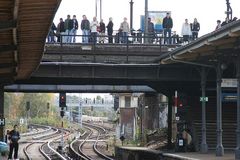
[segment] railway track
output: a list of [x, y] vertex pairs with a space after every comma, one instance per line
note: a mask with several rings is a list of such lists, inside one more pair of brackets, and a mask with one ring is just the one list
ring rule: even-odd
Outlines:
[[28, 160], [43, 159], [45, 159], [52, 160], [50, 159], [66, 160], [70, 159], [67, 155], [58, 153], [56, 149], [59, 144], [59, 140], [61, 137], [62, 132], [64, 132], [64, 137], [65, 137], [69, 136], [70, 132], [71, 131], [65, 130], [61, 130], [54, 128], [52, 128], [52, 132], [44, 134], [45, 135], [36, 136], [32, 137], [33, 141], [34, 142], [29, 143], [25, 146], [23, 150], [25, 155]]
[[98, 150], [98, 142], [101, 136], [104, 136], [102, 135], [106, 134], [106, 130], [103, 127], [91, 124], [85, 123], [83, 123], [85, 129], [86, 128], [88, 131], [84, 134], [84, 138], [80, 140], [77, 140], [73, 141], [70, 145], [70, 149], [71, 153], [72, 154], [74, 159], [79, 160], [83, 159], [86, 160], [97, 160], [95, 159], [102, 160], [100, 159], [109, 160], [113, 160], [113, 159], [105, 154]]

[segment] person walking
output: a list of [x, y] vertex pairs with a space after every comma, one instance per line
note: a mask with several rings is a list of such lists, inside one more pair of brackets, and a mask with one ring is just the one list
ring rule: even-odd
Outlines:
[[13, 149], [14, 151], [14, 159], [17, 159], [18, 157], [18, 152], [19, 144], [18, 142], [20, 138], [20, 135], [18, 131], [17, 132], [17, 127], [19, 126], [15, 125], [14, 124], [14, 129], [9, 132], [9, 138], [10, 146], [10, 150], [9, 154], [8, 159], [12, 159]]
[[128, 18], [124, 17], [124, 21], [122, 22], [120, 26], [120, 30], [122, 31], [122, 41], [123, 43], [127, 43], [128, 39], [127, 37], [129, 32], [130, 32], [129, 23], [128, 25], [127, 19]]
[[73, 28], [71, 32], [73, 36], [72, 38], [72, 42], [75, 43], [76, 41], [76, 35], [79, 25], [78, 27], [78, 22], [76, 18], [76, 15], [73, 15], [72, 24], [73, 22]]
[[89, 41], [90, 27], [90, 23], [86, 16], [86, 15], [81, 16], [83, 17], [83, 21], [82, 19], [81, 23], [82, 37], [83, 35], [82, 39], [83, 44], [84, 43], [88, 43]]
[[198, 19], [194, 18], [194, 22], [191, 24], [192, 38], [194, 40], [196, 40], [198, 37], [198, 33], [200, 29], [200, 23], [196, 20]]
[[111, 43], [113, 43], [113, 36], [112, 38], [113, 30], [113, 25], [114, 25], [112, 21], [112, 19], [110, 16], [109, 21], [109, 22], [107, 26], [108, 42]]
[[170, 14], [171, 13], [167, 13], [163, 20], [163, 25], [164, 39], [164, 44], [171, 44], [171, 32], [173, 25], [173, 21]]
[[183, 23], [182, 28], [182, 29], [183, 42], [189, 42], [189, 38], [191, 35], [191, 28], [189, 22], [188, 24], [188, 19], [185, 19], [185, 23]]

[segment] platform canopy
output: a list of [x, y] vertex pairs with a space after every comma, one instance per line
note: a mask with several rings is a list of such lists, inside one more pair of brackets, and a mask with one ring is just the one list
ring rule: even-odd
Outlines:
[[40, 63], [43, 53], [44, 48], [45, 40], [54, 18], [56, 12], [60, 4], [61, 0], [1, 0], [0, 3], [0, 69], [0, 83], [11, 83], [18, 79], [25, 79], [31, 76], [32, 72], [36, 70]]
[[213, 65], [220, 57], [222, 60], [226, 60], [230, 58], [234, 58], [238, 54], [240, 54], [240, 20], [232, 22], [231, 22], [219, 29], [203, 36], [194, 41], [193, 41], [186, 45], [182, 46], [167, 53], [158, 58], [156, 61], [162, 64], [176, 63], [176, 62], [180, 61], [195, 62], [202, 63], [208, 65]]

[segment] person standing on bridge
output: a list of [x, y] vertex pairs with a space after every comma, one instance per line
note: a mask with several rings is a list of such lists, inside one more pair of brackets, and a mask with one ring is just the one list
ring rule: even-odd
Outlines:
[[10, 150], [9, 154], [8, 159], [12, 159], [13, 149], [14, 151], [14, 159], [17, 159], [18, 157], [18, 152], [19, 144], [18, 142], [20, 138], [20, 135], [18, 131], [17, 132], [17, 127], [19, 126], [15, 125], [14, 124], [14, 129], [9, 132], [10, 149]]
[[60, 17], [60, 21], [57, 26], [57, 42], [62, 42], [63, 40], [63, 36], [61, 36], [65, 34], [64, 23], [63, 19], [61, 18]]
[[185, 19], [185, 23], [183, 23], [182, 28], [183, 43], [186, 42], [188, 43], [189, 42], [189, 38], [190, 38], [192, 31], [191, 33], [191, 28], [189, 22], [188, 24], [188, 19]]
[[88, 43], [89, 41], [90, 26], [90, 23], [86, 16], [86, 15], [81, 16], [83, 17], [83, 19], [81, 23], [82, 37], [83, 35], [82, 40], [83, 43]]
[[217, 20], [217, 25], [215, 29], [215, 31], [221, 28], [221, 21], [219, 20]]
[[112, 38], [113, 30], [113, 25], [114, 25], [112, 21], [112, 19], [110, 16], [109, 21], [109, 22], [107, 26], [108, 42], [111, 43], [113, 43], [113, 36]]
[[148, 33], [149, 39], [148, 37], [149, 43], [153, 43], [154, 37], [155, 35], [154, 30], [155, 32], [154, 27], [153, 21], [152, 23], [150, 16], [148, 19]]
[[198, 37], [198, 33], [200, 29], [200, 25], [196, 18], [194, 18], [194, 22], [192, 23], [191, 24], [192, 38], [192, 40], [196, 40]]
[[171, 44], [171, 32], [173, 25], [173, 21], [171, 17], [170, 13], [167, 13], [163, 20], [163, 26], [164, 40], [164, 44]]
[[77, 42], [76, 41], [76, 35], [78, 28], [78, 22], [76, 18], [76, 15], [73, 15], [73, 20], [72, 18], [73, 24], [73, 28], [71, 32], [73, 36], [72, 38], [71, 38], [73, 43]]
[[70, 15], [67, 15], [67, 18], [64, 23], [65, 33], [66, 37], [65, 35], [65, 41], [63, 42], [67, 43], [71, 43], [72, 33], [73, 25], [73, 21], [70, 17]]
[[99, 26], [98, 22], [96, 17], [93, 17], [93, 20], [90, 25], [91, 31], [91, 39], [93, 43], [96, 43], [97, 41], [97, 33], [98, 33], [97, 29]]
[[124, 17], [124, 21], [122, 22], [120, 26], [120, 30], [122, 31], [122, 39], [123, 43], [127, 43], [128, 39], [128, 34], [130, 31], [129, 25], [127, 21], [127, 19], [128, 18]]
[[103, 20], [102, 18], [100, 22], [99, 33], [100, 37], [99, 38], [99, 43], [104, 43], [105, 37], [105, 28], [106, 30], [105, 23], [104, 24]]

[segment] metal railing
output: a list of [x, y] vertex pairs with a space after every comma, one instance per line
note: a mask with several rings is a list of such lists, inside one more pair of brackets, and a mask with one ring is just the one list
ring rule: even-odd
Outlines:
[[[152, 46], [150, 45], [159, 46], [170, 46], [168, 47], [179, 46], [183, 42], [183, 38], [181, 37], [176, 36], [168, 37], [163, 37], [162, 33], [157, 33], [149, 34], [146, 36], [142, 33], [133, 33], [129, 35], [124, 36], [122, 33], [118, 33], [114, 35], [110, 36], [103, 34], [98, 34], [98, 33], [94, 35], [88, 34], [90, 35], [67, 35], [63, 34], [57, 35], [52, 36], [51, 41], [46, 42], [47, 44], [56, 43], [60, 44], [62, 46], [66, 44], [75, 44], [100, 45], [108, 44], [109, 45], [126, 45], [124, 46], [133, 45], [143, 45]], [[112, 42], [109, 42], [110, 39], [112, 39]]]

